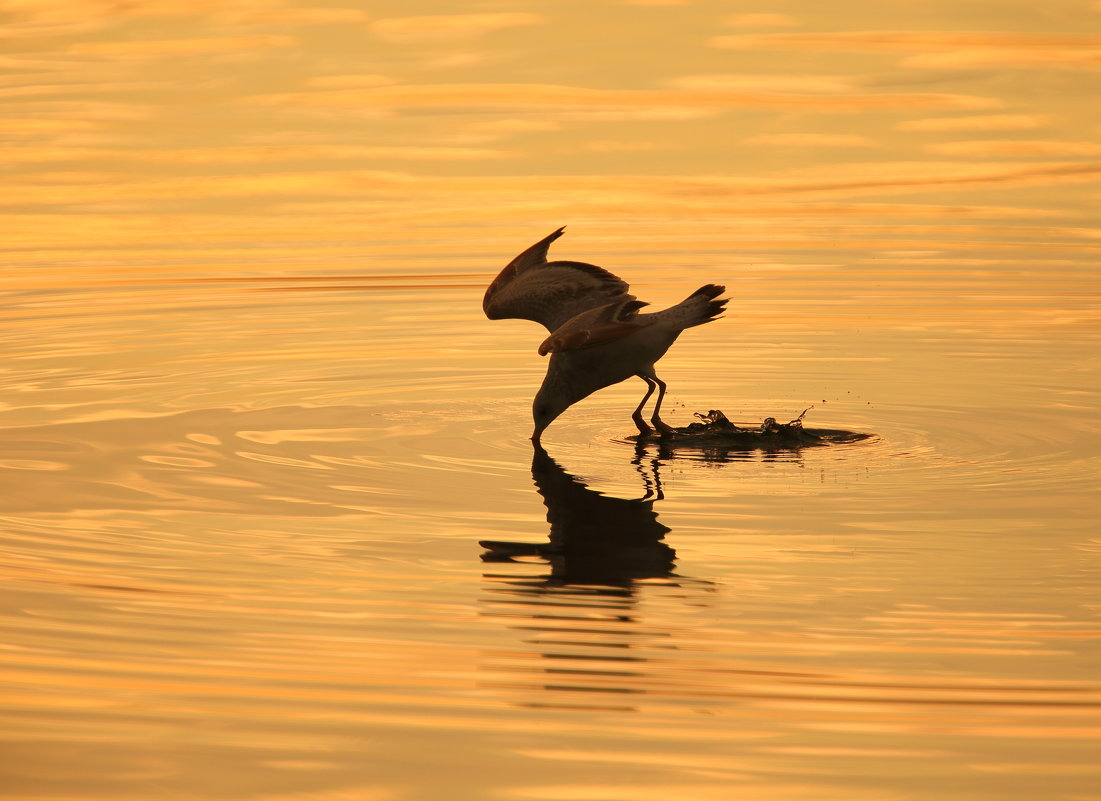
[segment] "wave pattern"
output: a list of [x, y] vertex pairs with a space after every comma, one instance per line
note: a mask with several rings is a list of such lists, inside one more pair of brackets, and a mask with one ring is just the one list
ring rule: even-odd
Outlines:
[[874, 435], [846, 445], [761, 452], [665, 451], [624, 441], [639, 387], [614, 387], [576, 406], [547, 432], [545, 452], [527, 442], [529, 405], [542, 366], [520, 327], [515, 342], [478, 316], [474, 281], [422, 275], [359, 282], [339, 275], [312, 280], [178, 282], [150, 296], [142, 283], [35, 290], [20, 301], [43, 327], [41, 336], [9, 335], [8, 402], [0, 417], [5, 649], [3, 712], [15, 793], [52, 782], [68, 797], [147, 798], [153, 787], [172, 785], [178, 798], [437, 797], [440, 779], [408, 770], [409, 763], [503, 766], [470, 779], [478, 797], [722, 797], [734, 785], [789, 798], [871, 797], [900, 779], [948, 798], [964, 777], [1009, 799], [1054, 786], [1071, 792], [1093, 778], [1101, 693], [1092, 665], [1101, 636], [1094, 591], [1100, 576], [1093, 522], [1098, 423], [1090, 379], [1096, 334], [1072, 326], [1059, 330], [1060, 363], [1044, 362], [1040, 345], [1007, 341], [993, 317], [968, 345], [886, 325], [874, 350], [840, 317], [815, 336], [746, 319], [713, 325], [714, 339], [681, 342], [669, 356], [670, 421], [718, 406], [740, 421], [793, 417], [809, 405], [808, 423]]

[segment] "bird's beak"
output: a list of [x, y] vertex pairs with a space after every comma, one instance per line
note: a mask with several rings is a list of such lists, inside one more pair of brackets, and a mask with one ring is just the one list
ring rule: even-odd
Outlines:
[[533, 432], [531, 436], [531, 440], [535, 446], [541, 446], [541, 435], [545, 428], [536, 427]]

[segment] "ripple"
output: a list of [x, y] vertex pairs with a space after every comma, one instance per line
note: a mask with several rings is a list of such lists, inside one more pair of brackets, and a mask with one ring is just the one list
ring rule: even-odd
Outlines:
[[[1005, 771], [991, 753], [1030, 754], [1029, 770], [1044, 776], [1042, 751], [1077, 769], [1088, 765], [1101, 699], [1096, 673], [1098, 551], [1095, 523], [1098, 423], [1081, 358], [1064, 374], [1020, 359], [1014, 342], [973, 344], [900, 337], [884, 345], [828, 332], [807, 336], [782, 313], [743, 362], [737, 344], [683, 354], [674, 387], [706, 401], [738, 394], [738, 404], [670, 402], [669, 417], [685, 423], [692, 408], [729, 407], [736, 420], [789, 419], [814, 401], [807, 426], [870, 433], [860, 442], [763, 452], [668, 451], [629, 443], [635, 389], [610, 388], [573, 408], [549, 429], [544, 453], [529, 442], [531, 399], [543, 369], [526, 342], [484, 324], [468, 287], [398, 289], [376, 281], [368, 308], [343, 288], [369, 281], [194, 282], [151, 312], [141, 308], [157, 287], [123, 292], [102, 307], [76, 308], [79, 291], [41, 308], [74, 324], [47, 342], [19, 341], [27, 365], [55, 358], [57, 368], [17, 370], [3, 415], [0, 573], [13, 599], [4, 618], [9, 713], [22, 740], [59, 746], [109, 741], [124, 781], [180, 757], [178, 742], [210, 742], [209, 758], [248, 775], [323, 773], [327, 759], [301, 759], [302, 744], [361, 763], [361, 742], [382, 743], [378, 764], [438, 750], [457, 764], [498, 755], [502, 739], [552, 768], [535, 795], [696, 797], [694, 789], [660, 787], [639, 777], [628, 791], [605, 785], [609, 765], [671, 765], [716, 780], [711, 797], [728, 798], [734, 771], [750, 776], [861, 775], [868, 798], [882, 794], [878, 782], [952, 763]], [[991, 361], [1021, 368], [1022, 378], [980, 371], [967, 393], [956, 390], [969, 369]], [[592, 767], [591, 782], [554, 785], [554, 764]], [[155, 373], [123, 369], [123, 364], [157, 364]]]
[[59, 471], [69, 469], [65, 463], [52, 461], [27, 459], [4, 459], [0, 461], [0, 469], [22, 470], [33, 471]]

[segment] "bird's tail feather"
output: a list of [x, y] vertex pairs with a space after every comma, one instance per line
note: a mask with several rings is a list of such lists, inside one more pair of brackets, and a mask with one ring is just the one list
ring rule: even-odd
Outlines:
[[704, 324], [717, 318], [724, 310], [729, 298], [718, 298], [725, 290], [725, 286], [712, 284], [707, 284], [698, 289], [678, 305], [684, 311], [685, 327], [691, 327]]

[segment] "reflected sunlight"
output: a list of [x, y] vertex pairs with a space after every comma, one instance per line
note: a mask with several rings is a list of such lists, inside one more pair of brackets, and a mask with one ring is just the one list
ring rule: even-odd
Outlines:
[[[842, 196], [873, 206], [885, 196], [916, 195], [911, 202], [1010, 208], [1040, 202], [1063, 228], [1081, 226], [1097, 192], [1099, 150], [1087, 136], [1101, 125], [1092, 96], [1101, 49], [1101, 13], [1075, 2], [1047, 4], [1042, 15], [1020, 5], [1013, 15], [976, 5], [930, 29], [930, 13], [904, 28], [905, 17], [881, 13], [857, 26], [855, 9], [799, 7], [731, 14], [718, 3], [565, 6], [545, 9], [402, 14], [375, 6], [306, 7], [287, 2], [75, 4], [57, 2], [7, 5], [1, 127], [10, 186], [5, 203], [12, 257], [33, 257], [60, 223], [68, 230], [66, 270], [96, 263], [105, 245], [140, 227], [157, 228], [165, 251], [145, 256], [153, 263], [199, 244], [190, 232], [202, 227], [202, 248], [235, 247], [244, 240], [278, 239], [283, 253], [310, 254], [313, 242], [286, 241], [288, 227], [325, 236], [326, 218], [352, 200], [359, 221], [340, 230], [352, 256], [375, 240], [374, 219], [394, 238], [413, 238], [424, 223], [445, 231], [459, 251], [500, 241], [499, 224], [514, 232], [623, 216], [645, 221], [652, 235], [678, 248], [702, 229], [694, 218], [706, 213], [708, 229], [726, 230], [729, 250], [760, 251], [738, 226], [743, 197], [763, 192], [789, 203]], [[856, 204], [830, 241], [835, 248], [864, 223], [864, 208]], [[239, 252], [240, 269], [273, 263], [274, 254]], [[46, 215], [47, 232], [29, 241], [22, 232]], [[469, 215], [470, 197], [496, 215]], [[312, 220], [284, 204], [292, 200], [319, 216]], [[1043, 138], [1016, 133], [1043, 127]]]
[[[0, 581], [2, 787], [10, 797], [99, 801], [581, 800], [957, 801], [1097, 798], [1101, 728], [1101, 543], [1096, 534], [1101, 457], [1101, 103], [1101, 3], [1096, 0], [824, 4], [801, 0], [561, 0], [552, 3], [240, 0], [0, 0], [0, 138], [6, 192], [0, 193]], [[708, 280], [726, 286], [726, 320], [678, 343], [663, 365], [665, 420], [683, 428], [698, 410], [722, 409], [736, 422], [807, 415], [807, 429], [876, 433], [858, 444], [750, 450], [635, 447], [630, 415], [642, 387], [612, 385], [573, 404], [534, 452], [528, 439], [544, 332], [526, 319], [488, 323], [479, 304], [488, 284], [522, 247], [568, 224], [575, 254], [633, 282], [631, 291], [665, 309]]]

